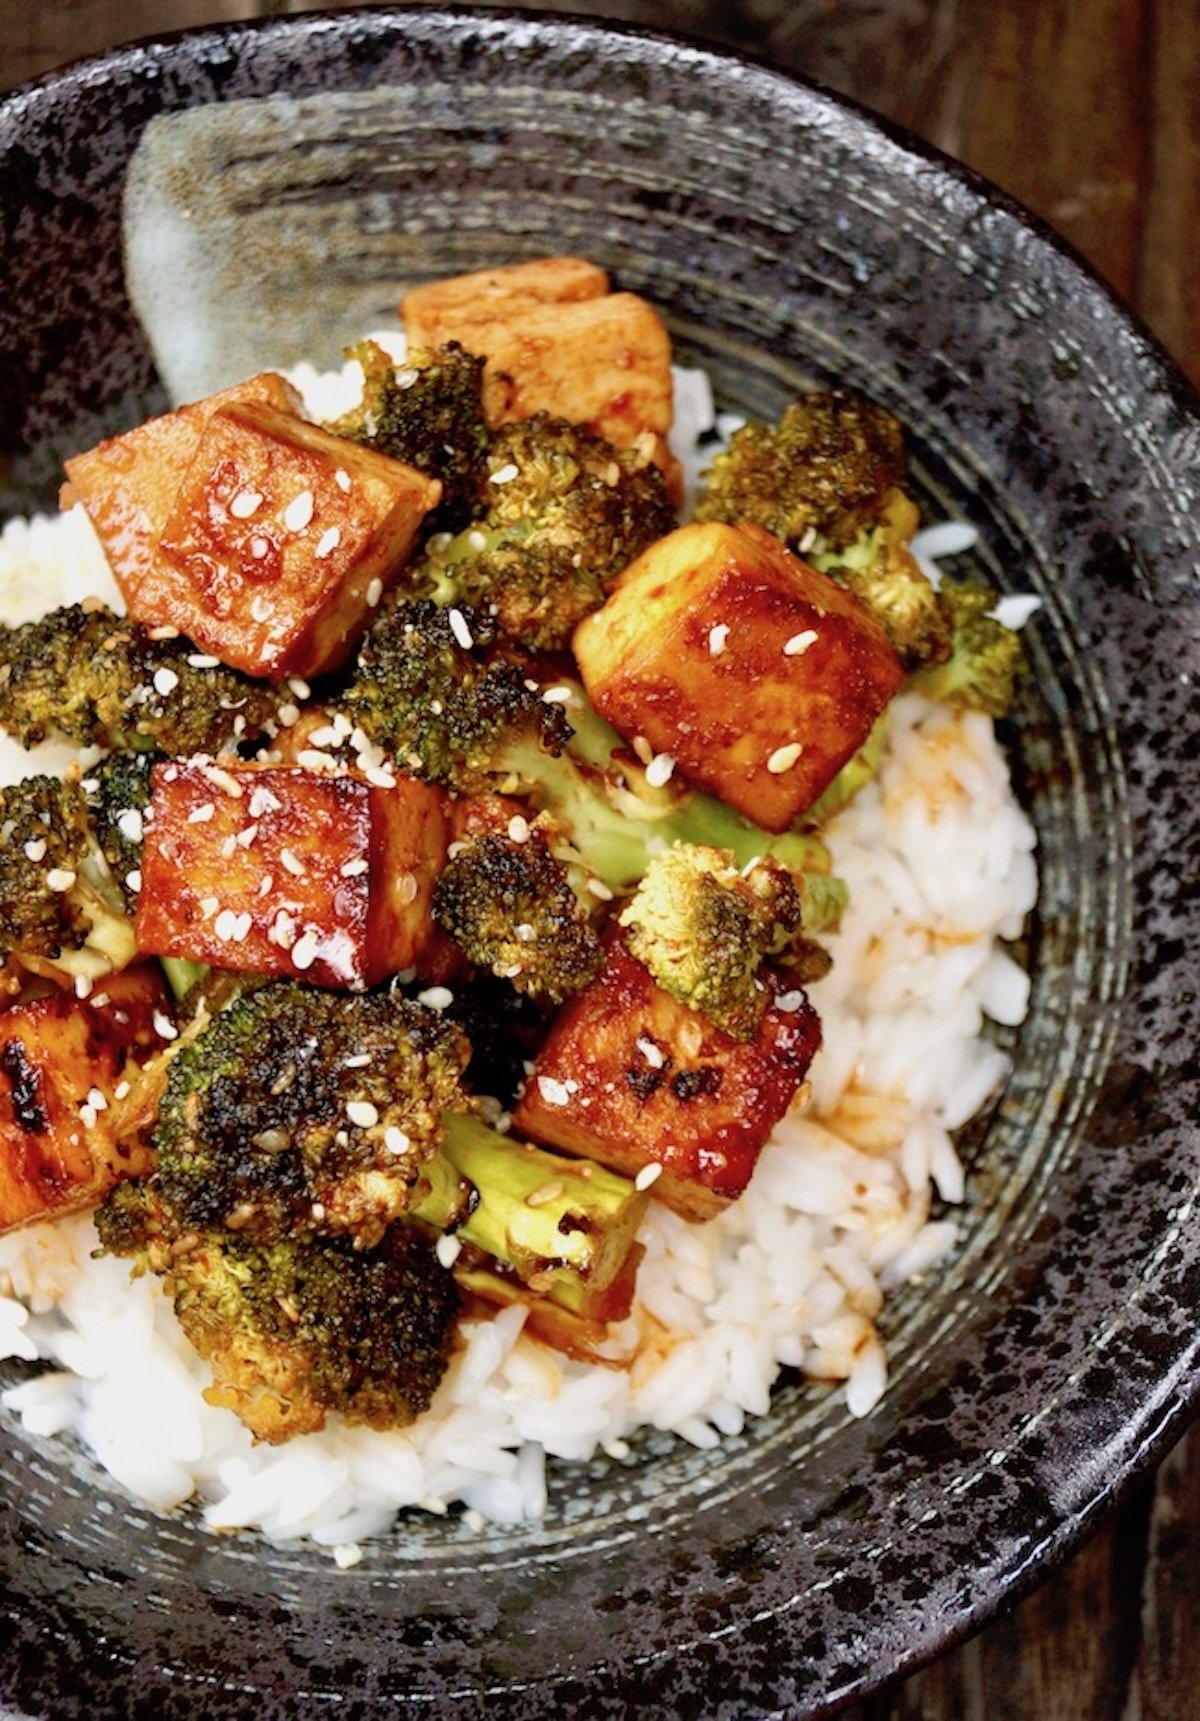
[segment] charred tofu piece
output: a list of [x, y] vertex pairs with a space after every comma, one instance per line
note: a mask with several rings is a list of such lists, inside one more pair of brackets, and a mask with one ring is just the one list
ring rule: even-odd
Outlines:
[[402, 315], [410, 345], [431, 348], [454, 339], [473, 350], [461, 331], [471, 324], [518, 320], [540, 305], [588, 300], [608, 294], [610, 284], [604, 271], [588, 261], [568, 256], [554, 256], [465, 274], [428, 283], [409, 291], [403, 300]]
[[513, 1117], [513, 1130], [560, 1149], [592, 1158], [632, 1178], [651, 1165], [661, 1168], [654, 1194], [689, 1219], [710, 1218], [743, 1193], [769, 1132], [789, 1106], [820, 1043], [819, 1020], [803, 994], [766, 972], [773, 996], [753, 1041], [738, 1042], [659, 988], [619, 937], [612, 937], [601, 975], [557, 1014]]
[[155, 954], [183, 957], [222, 968], [296, 977], [339, 990], [368, 987], [406, 968], [421, 967], [432, 938], [431, 899], [449, 840], [442, 793], [436, 788], [406, 777], [384, 787], [357, 775], [326, 775], [298, 767], [223, 768], [199, 761], [175, 761], [156, 767], [143, 847], [136, 927], [139, 948]]
[[[642, 443], [679, 494], [679, 468], [666, 445], [673, 409], [670, 337], [659, 315], [646, 301], [628, 292], [568, 300], [503, 304], [492, 317], [448, 311], [437, 320], [437, 339], [455, 339], [468, 350], [485, 356], [484, 405], [488, 423], [500, 425], [541, 411], [590, 428], [620, 448]], [[430, 326], [427, 318], [410, 318], [411, 294], [403, 305], [407, 336], [413, 345], [424, 344]]]
[[878, 716], [903, 683], [905, 671], [878, 623], [865, 607], [826, 575], [807, 566], [761, 527], [747, 524], [690, 524], [659, 540], [630, 566], [603, 607], [579, 624], [572, 643], [588, 693], [599, 712], [626, 738], [644, 737], [656, 753], [670, 754], [687, 781], [714, 794], [768, 831], [784, 831], [800, 817], [865, 741]]
[[172, 1034], [168, 1003], [156, 965], [142, 965], [107, 977], [92, 999], [82, 1000], [61, 991], [0, 1013], [0, 1231], [94, 1206], [121, 1177], [141, 1175], [151, 1169], [146, 1149], [135, 1139], [125, 1140], [115, 1130], [125, 1072], [158, 1050]]
[[286, 413], [299, 414], [300, 396], [281, 376], [270, 371], [208, 398], [151, 420], [65, 461], [68, 480], [59, 497], [64, 509], [80, 502], [89, 516], [131, 614], [148, 625], [171, 625], [188, 632], [173, 610], [174, 582], [159, 567], [158, 542], [174, 507], [179, 489], [196, 455], [208, 418], [225, 407], [256, 402]]

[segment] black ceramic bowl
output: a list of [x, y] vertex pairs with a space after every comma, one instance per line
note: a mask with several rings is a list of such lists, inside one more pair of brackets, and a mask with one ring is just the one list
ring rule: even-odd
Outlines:
[[888, 1317], [895, 1378], [883, 1405], [856, 1424], [833, 1398], [786, 1386], [771, 1417], [712, 1454], [647, 1439], [629, 1460], [558, 1475], [543, 1524], [472, 1534], [458, 1519], [405, 1521], [345, 1574], [316, 1552], [206, 1536], [186, 1514], [161, 1522], [130, 1506], [77, 1449], [0, 1429], [4, 1581], [0, 1690], [21, 1714], [235, 1717], [418, 1714], [821, 1714], [947, 1646], [1046, 1570], [1180, 1427], [1195, 1394], [1200, 1305], [1195, 952], [1199, 945], [1195, 698], [1200, 430], [1195, 401], [1155, 347], [1074, 259], [1005, 200], [942, 159], [817, 91], [737, 60], [674, 43], [546, 17], [375, 11], [206, 31], [79, 66], [0, 103], [0, 454], [6, 512], [51, 499], [61, 456], [162, 406], [165, 395], [122, 272], [123, 205], [132, 286], [183, 393], [308, 351], [327, 361], [411, 279], [562, 249], [593, 257], [663, 308], [684, 353], [708, 365], [727, 404], [772, 410], [800, 379], [836, 377], [871, 392], [907, 422], [926, 503], [981, 527], [983, 569], [1002, 586], [1038, 589], [1046, 603], [1030, 645], [1035, 675], [1011, 726], [1018, 785], [1040, 831], [1042, 898], [1029, 941], [1034, 996], [1006, 1092], [968, 1141], [972, 1200], [958, 1251], [932, 1283], [900, 1295]]

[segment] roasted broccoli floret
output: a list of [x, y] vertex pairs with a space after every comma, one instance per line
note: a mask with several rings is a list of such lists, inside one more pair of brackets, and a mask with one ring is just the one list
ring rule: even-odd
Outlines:
[[168, 755], [155, 751], [124, 751], [109, 754], [91, 771], [85, 781], [92, 824], [100, 849], [131, 917], [136, 909], [144, 823], [151, 799], [150, 775], [156, 764], [164, 762]]
[[863, 531], [855, 541], [840, 551], [810, 551], [809, 560], [857, 597], [871, 610], [908, 671], [944, 661], [951, 650], [952, 620], [949, 607], [906, 547], [918, 524], [917, 508], [898, 490], [889, 499], [878, 524]]
[[613, 893], [629, 890], [644, 873], [651, 855], [675, 842], [694, 842], [729, 850], [743, 867], [756, 856], [770, 856], [796, 874], [809, 932], [833, 926], [845, 902], [844, 886], [830, 875], [828, 853], [815, 837], [801, 833], [767, 834], [715, 798], [671, 785], [656, 789], [646, 782], [645, 769], [587, 703], [582, 689], [562, 681], [554, 686], [563, 697], [547, 703], [536, 681], [519, 665], [487, 655], [495, 636], [488, 618], [472, 611], [442, 611], [426, 602], [391, 607], [369, 633], [344, 701], [365, 733], [418, 775], [470, 794], [499, 789], [529, 796], [536, 811], [548, 813], [600, 884]]
[[405, 579], [440, 603], [481, 607], [493, 614], [503, 635], [533, 650], [566, 650], [577, 622], [603, 604], [611, 581], [647, 546], [674, 526], [674, 513], [660, 468], [633, 450], [617, 450], [597, 434], [541, 413], [492, 432], [477, 504], [470, 524], [456, 536], [436, 535], [427, 545], [425, 559]]
[[0, 726], [28, 747], [56, 732], [81, 745], [181, 753], [215, 752], [244, 736], [260, 734], [271, 723], [281, 698], [275, 691], [204, 654], [182, 637], [156, 638], [135, 622], [120, 618], [102, 606], [73, 605], [16, 628], [0, 627]]
[[1019, 635], [992, 616], [998, 595], [977, 579], [944, 580], [940, 594], [948, 608], [953, 624], [952, 653], [946, 662], [920, 672], [914, 679], [914, 686], [929, 697], [956, 701], [998, 718], [1007, 714], [1014, 698], [1016, 681], [1025, 664]]
[[225, 1226], [261, 1242], [336, 1231], [372, 1247], [388, 1223], [406, 1211], [424, 1163], [442, 1140], [442, 1112], [466, 1103], [458, 1083], [470, 1051], [460, 1031], [430, 1008], [388, 995], [331, 994], [291, 983], [266, 985], [237, 998], [173, 1058], [153, 1138], [164, 1198], [183, 1226], [204, 1230]]
[[135, 955], [134, 931], [89, 825], [87, 796], [78, 782], [36, 775], [0, 791], [0, 965], [7, 970], [14, 959], [34, 972], [48, 970], [89, 978], [127, 965]]
[[489, 436], [482, 405], [483, 358], [468, 354], [456, 343], [415, 351], [402, 363], [397, 365], [377, 343], [367, 340], [351, 348], [348, 355], [362, 365], [365, 381], [361, 403], [328, 428], [441, 480], [443, 497], [431, 520], [438, 529], [453, 530], [473, 516]]
[[602, 964], [600, 945], [585, 903], [573, 887], [567, 868], [556, 859], [543, 835], [535, 829], [519, 841], [506, 834], [492, 833], [459, 844], [440, 876], [434, 898], [434, 917], [474, 964], [510, 981], [518, 991], [558, 1004], [592, 980]]
[[904, 481], [905, 459], [901, 429], [889, 413], [859, 396], [840, 390], [808, 392], [787, 408], [777, 426], [751, 422], [734, 432], [727, 450], [716, 455], [695, 509], [696, 519], [731, 522], [754, 520], [803, 555], [814, 547], [841, 550], [878, 521], [889, 493]]
[[629, 929], [629, 948], [659, 984], [687, 1007], [699, 1011], [736, 1039], [750, 1039], [756, 1032], [770, 995], [759, 974], [762, 962], [785, 951], [802, 924], [801, 900], [790, 874], [768, 861], [740, 870], [729, 852], [692, 844], [678, 844], [653, 856], [639, 887], [619, 915], [620, 923]]
[[191, 1344], [212, 1366], [213, 1384], [203, 1395], [211, 1403], [233, 1410], [260, 1440], [275, 1443], [323, 1428], [330, 1412], [376, 1428], [402, 1427], [427, 1409], [444, 1372], [453, 1341], [459, 1298], [452, 1275], [439, 1263], [429, 1238], [404, 1222], [390, 1227], [373, 1249], [356, 1249], [346, 1238], [283, 1239], [264, 1245], [229, 1229], [206, 1231], [183, 1226], [151, 1181], [121, 1183], [96, 1213], [101, 1246], [166, 1276], [176, 1313]]

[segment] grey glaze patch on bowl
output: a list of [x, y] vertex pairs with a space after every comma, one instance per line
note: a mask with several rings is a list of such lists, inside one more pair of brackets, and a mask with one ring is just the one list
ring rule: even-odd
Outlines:
[[[1042, 593], [1030, 683], [1010, 726], [1017, 785], [1039, 828], [1043, 895], [1028, 941], [1034, 996], [1005, 1092], [967, 1140], [973, 1198], [957, 1254], [924, 1285], [901, 1293], [888, 1318], [894, 1385], [874, 1415], [856, 1424], [833, 1397], [786, 1384], [771, 1417], [711, 1454], [647, 1437], [627, 1460], [559, 1471], [543, 1524], [474, 1535], [458, 1520], [407, 1519], [347, 1574], [310, 1549], [206, 1536], [187, 1513], [162, 1521], [130, 1506], [81, 1451], [0, 1425], [0, 1691], [15, 1713], [69, 1718], [438, 1715], [821, 1715], [937, 1652], [1031, 1582], [1180, 1427], [1195, 1395], [1200, 1276], [1196, 1054], [1197, 834], [1195, 680], [1200, 673], [1200, 424], [1196, 403], [1159, 353], [1069, 255], [971, 177], [814, 90], [723, 55], [587, 24], [473, 13], [377, 11], [210, 30], [85, 64], [0, 103], [0, 509], [52, 501], [61, 456], [162, 406], [166, 394], [125, 288], [122, 229], [148, 324], [186, 288], [186, 248], [144, 249], [146, 211], [170, 189], [168, 134], [207, 140], [194, 191], [209, 234], [195, 308], [202, 334], [226, 303], [210, 292], [246, 233], [286, 229], [290, 245], [258, 248], [235, 361], [278, 362], [309, 330], [316, 255], [324, 341], [368, 303], [389, 304], [400, 282], [557, 249], [590, 255], [664, 308], [683, 352], [709, 366], [725, 403], [772, 411], [801, 378], [837, 377], [870, 391], [906, 421], [929, 514], [965, 516], [982, 529], [981, 565], [999, 585]], [[226, 153], [243, 115], [253, 151]]]

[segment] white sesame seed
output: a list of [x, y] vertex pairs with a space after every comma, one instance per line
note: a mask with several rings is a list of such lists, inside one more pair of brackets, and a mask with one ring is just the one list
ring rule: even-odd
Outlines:
[[148, 630], [148, 637], [154, 641], [169, 641], [179, 637], [179, 628], [169, 624], [161, 624]]
[[448, 1007], [453, 1001], [453, 992], [448, 988], [441, 986], [434, 986], [417, 993], [417, 1001], [428, 1007], [439, 1011]]
[[266, 787], [259, 785], [254, 788], [248, 804], [249, 813], [252, 818], [259, 818], [265, 813], [280, 809], [281, 803], [278, 798]]
[[122, 810], [118, 815], [116, 822], [118, 830], [125, 839], [132, 843], [142, 842], [144, 832], [143, 823], [143, 817], [141, 811], [135, 808]]
[[334, 471], [334, 480], [338, 487], [345, 493], [349, 493], [352, 487], [352, 483], [349, 473], [343, 469], [340, 468]]
[[613, 901], [614, 893], [602, 880], [594, 876], [588, 878], [586, 887], [589, 893], [594, 896], [598, 901]]
[[652, 1186], [662, 1174], [663, 1166], [658, 1163], [651, 1163], [641, 1167], [634, 1180], [634, 1186], [639, 1192], [643, 1192]]
[[643, 1036], [638, 1038], [635, 1042], [636, 1048], [648, 1064], [655, 1069], [661, 1069], [664, 1064], [664, 1058], [662, 1052], [655, 1042]]
[[176, 672], [166, 667], [161, 667], [155, 671], [152, 679], [155, 691], [162, 697], [167, 697], [179, 685], [179, 678]]
[[400, 1156], [408, 1152], [411, 1144], [409, 1136], [402, 1130], [395, 1126], [388, 1126], [384, 1133], [384, 1145], [387, 1151], [396, 1156]]
[[783, 647], [784, 655], [789, 656], [795, 656], [802, 655], [817, 641], [819, 636], [815, 631], [810, 629], [796, 634], [790, 637]]
[[[250, 611], [252, 619], [259, 624], [264, 624], [270, 619], [272, 612], [272, 605], [269, 598], [260, 593], [255, 595], [251, 602]], [[267, 546], [264, 539], [256, 539], [252, 541], [252, 553], [259, 557], [265, 555]], [[261, 550], [256, 549], [258, 545], [262, 546]]]
[[458, 608], [452, 607], [448, 612], [447, 620], [451, 631], [459, 645], [465, 650], [471, 649], [474, 643], [473, 636], [465, 617]]
[[647, 738], [641, 735], [635, 735], [631, 741], [632, 750], [643, 765], [648, 765], [654, 757], [654, 750]]
[[435, 1247], [435, 1253], [440, 1264], [447, 1270], [453, 1267], [462, 1249], [462, 1244], [459, 1238], [451, 1235], [442, 1235], [437, 1240]]
[[215, 656], [208, 654], [194, 653], [188, 655], [186, 660], [189, 666], [198, 669], [207, 669], [217, 667], [221, 660]]
[[131, 1090], [131, 1084], [126, 1080], [121, 1080], [114, 1089], [113, 1097], [115, 1101], [121, 1101], [125, 1099]]
[[368, 1101], [349, 1101], [346, 1106], [346, 1115], [350, 1123], [356, 1127], [366, 1129], [375, 1126], [379, 1120], [379, 1114], [376, 1106]]
[[366, 590], [365, 600], [368, 607], [373, 609], [379, 605], [383, 592], [382, 579], [375, 577], [370, 580]]
[[715, 624], [708, 632], [708, 648], [711, 656], [719, 656], [724, 652], [730, 631], [729, 624]]
[[487, 549], [487, 538], [485, 533], [478, 529], [474, 529], [467, 533], [467, 543], [469, 548], [477, 553]]
[[268, 873], [263, 875], [258, 886], [256, 894], [259, 898], [263, 898], [270, 894], [274, 882], [273, 875]]
[[798, 554], [804, 554], [813, 548], [817, 541], [818, 535], [815, 526], [810, 525], [804, 532], [797, 545]]
[[512, 482], [520, 474], [516, 463], [508, 462], [490, 475], [490, 483], [502, 485]]
[[351, 878], [362, 876], [368, 873], [370, 869], [369, 861], [365, 858], [357, 858], [345, 863], [340, 869], [340, 877]]
[[333, 1560], [339, 1570], [348, 1570], [360, 1563], [364, 1556], [362, 1547], [357, 1543], [337, 1544], [333, 1550]]
[[558, 704], [566, 705], [572, 700], [572, 691], [570, 687], [556, 685], [546, 688], [542, 693], [541, 697], [544, 703], [553, 705]]
[[154, 1011], [152, 1018], [152, 1023], [155, 1033], [162, 1039], [171, 1041], [177, 1038], [177, 1030], [168, 1016], [161, 1011]]
[[240, 491], [234, 496], [229, 505], [229, 514], [238, 519], [249, 519], [258, 509], [264, 500], [263, 493], [254, 489], [248, 488]]
[[318, 936], [312, 929], [308, 929], [293, 945], [291, 951], [291, 960], [296, 969], [305, 970], [311, 967], [317, 956]]
[[280, 707], [277, 714], [278, 724], [283, 728], [291, 728], [298, 722], [301, 714], [299, 708], [290, 702]]
[[418, 881], [413, 873], [404, 873], [396, 880], [395, 893], [398, 901], [404, 906], [410, 905], [415, 900], [418, 893]]
[[236, 839], [238, 846], [247, 849], [253, 844], [257, 837], [259, 826], [255, 823], [250, 823], [238, 832]]
[[77, 875], [74, 870], [65, 868], [53, 868], [46, 873], [44, 882], [49, 891], [60, 894], [69, 891], [76, 883]]
[[317, 543], [314, 554], [317, 559], [324, 559], [331, 555], [341, 542], [341, 529], [335, 525], [328, 528]]
[[798, 761], [804, 749], [800, 743], [793, 742], [780, 747], [773, 752], [766, 762], [766, 769], [773, 774], [784, 774]]
[[32, 862], [37, 863], [44, 859], [47, 851], [47, 839], [33, 839], [23, 845], [25, 855]]
[[313, 517], [314, 509], [314, 500], [311, 490], [306, 489], [299, 492], [286, 507], [283, 517], [284, 525], [290, 532], [299, 533], [309, 525]]
[[309, 739], [313, 747], [323, 749], [340, 747], [345, 739], [342, 733], [334, 724], [324, 724], [310, 733]]
[[569, 1105], [570, 1094], [566, 1086], [553, 1078], [545, 1076], [538, 1076], [537, 1083], [539, 1092], [546, 1103], [558, 1107]]
[[218, 914], [214, 923], [214, 933], [222, 941], [229, 941], [233, 939], [237, 924], [237, 914], [233, 909], [225, 908]]
[[527, 820], [522, 815], [517, 814], [510, 819], [507, 829], [507, 833], [511, 841], [520, 844], [526, 842], [530, 834], [530, 828]]
[[87, 998], [93, 990], [93, 981], [91, 977], [85, 974], [80, 974], [75, 977], [74, 984], [74, 991], [76, 998], [82, 1000]]
[[222, 790], [229, 796], [233, 798], [242, 798], [244, 791], [242, 783], [229, 772], [219, 767], [210, 765], [205, 767], [204, 772], [205, 779]]
[[236, 839], [235, 835], [231, 834], [224, 838], [220, 846], [219, 852], [222, 858], [227, 859], [231, 859], [235, 856], [237, 847]]
[[297, 700], [303, 701], [308, 699], [311, 695], [311, 689], [307, 681], [300, 677], [289, 677], [287, 683], [290, 690]]
[[312, 771], [335, 770], [337, 766], [337, 762], [330, 753], [314, 748], [305, 748], [297, 753], [295, 762], [303, 768]]
[[653, 757], [646, 768], [645, 779], [648, 786], [655, 788], [664, 786], [670, 779], [675, 769], [676, 762], [673, 756], [661, 752]]
[[529, 943], [536, 940], [536, 929], [531, 923], [523, 922], [517, 924], [514, 929], [516, 938], [523, 943]]
[[285, 910], [279, 910], [268, 933], [269, 940], [284, 950], [290, 949], [296, 941], [296, 928], [294, 918]]
[[89, 1091], [86, 1102], [98, 1113], [108, 1109], [108, 1101], [103, 1092], [94, 1085]]
[[131, 870], [125, 876], [124, 883], [131, 893], [136, 894], [142, 889], [142, 874], [139, 867]]
[[89, 1129], [95, 1126], [97, 1120], [95, 1110], [88, 1103], [84, 1102], [79, 1105], [79, 1114], [81, 1122]]
[[392, 771], [376, 766], [372, 766], [364, 770], [367, 781], [373, 786], [391, 788], [396, 786], [396, 777]]
[[210, 919], [220, 909], [220, 898], [213, 896], [208, 896], [201, 899], [199, 905], [203, 919]]
[[525, 1199], [525, 1206], [534, 1209], [548, 1205], [559, 1199], [564, 1191], [564, 1186], [561, 1180], [554, 1179], [547, 1182], [531, 1192]]
[[186, 822], [190, 825], [200, 824], [209, 822], [214, 818], [216, 809], [214, 803], [210, 801], [197, 806], [188, 814]]
[[296, 877], [304, 877], [306, 873], [305, 865], [298, 858], [290, 848], [285, 847], [280, 850], [280, 861], [287, 872]]

